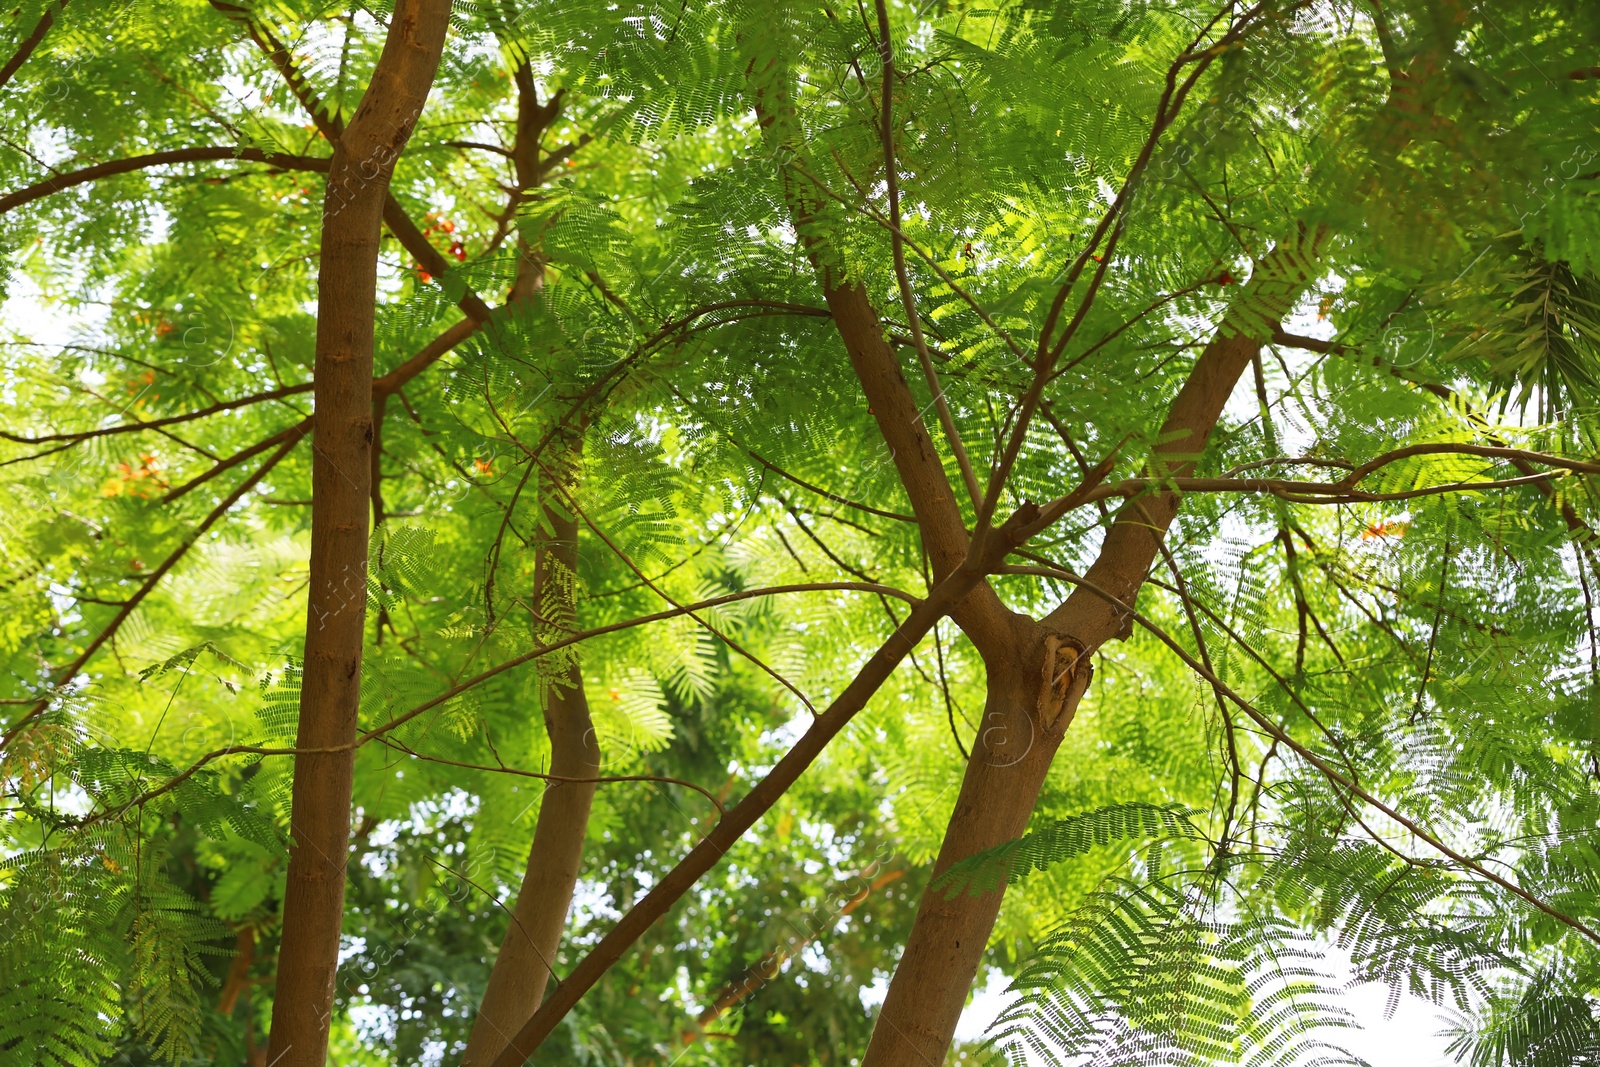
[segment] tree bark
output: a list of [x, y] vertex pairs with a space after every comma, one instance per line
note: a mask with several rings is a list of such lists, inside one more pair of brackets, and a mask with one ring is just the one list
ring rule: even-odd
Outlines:
[[[1130, 633], [1128, 614], [1081, 587], [1040, 623], [1016, 617], [1013, 655], [983, 653], [988, 681], [985, 715], [934, 870], [939, 874], [958, 861], [1021, 836], [1065, 732], [1090, 681], [1089, 656], [1104, 643]], [[900, 1067], [943, 1062], [1003, 900], [1004, 884], [987, 894], [948, 899], [941, 892], [926, 890], [863, 1061], [863, 1067]], [[1169, 410], [1148, 465], [1153, 475], [1183, 476], [1192, 469], [1239, 378], [1312, 277], [1315, 258], [1304, 239], [1286, 242], [1263, 261], [1197, 362]], [[1129, 502], [1120, 509], [1087, 577], [1131, 606], [1180, 504], [1177, 493], [1159, 493]]]
[[1000, 561], [1006, 550], [1025, 539], [1017, 531], [1037, 519], [1039, 509], [1024, 507], [994, 534], [994, 554], [966, 562], [936, 586], [864, 665], [850, 683], [773, 768], [739, 803], [725, 813], [711, 831], [614, 926], [571, 972], [494, 1061], [493, 1067], [519, 1067], [581, 998], [651, 925], [669, 910], [791, 786], [833, 738], [866, 703], [914, 646]]
[[[462, 1061], [466, 1067], [484, 1067], [501, 1054], [519, 1028], [537, 1012], [553, 970], [579, 872], [596, 783], [590, 782], [551, 782], [543, 795], [525, 874]], [[577, 517], [560, 502], [578, 488], [583, 435], [590, 415], [581, 412], [574, 425], [556, 439], [563, 453], [547, 467], [563, 481], [559, 487], [541, 478], [543, 518], [534, 574], [535, 633], [540, 640], [557, 639], [576, 626]], [[551, 746], [550, 774], [568, 778], [593, 778], [599, 775], [601, 754], [585, 697], [580, 663], [575, 652], [543, 684], [544, 721]], [[541, 153], [542, 136], [561, 111], [560, 93], [541, 104], [531, 66], [524, 61], [513, 73], [518, 92], [517, 131], [512, 154], [518, 182], [506, 211], [513, 212], [529, 191], [541, 185], [545, 166]], [[544, 258], [519, 229], [517, 269], [506, 304], [513, 315], [536, 300], [544, 285]], [[515, 334], [509, 328], [499, 335], [507, 344]]]
[[[465, 1067], [486, 1067], [505, 1049], [514, 1034], [538, 1009], [553, 968], [579, 872], [595, 786], [594, 782], [552, 782], [543, 795], [525, 875], [462, 1061]], [[544, 686], [544, 719], [551, 746], [550, 774], [569, 778], [595, 778], [599, 775], [601, 754], [586, 701], [579, 662], [574, 654]], [[551, 532], [536, 552], [534, 601], [542, 618], [535, 629], [559, 635], [562, 627], [576, 626], [575, 579], [577, 563], [577, 518], [559, 504], [553, 487], [545, 497], [544, 520]], [[568, 492], [575, 481], [579, 447], [574, 444], [559, 469], [571, 472]]]
[[268, 1056], [274, 1067], [321, 1067], [326, 1058], [342, 920], [365, 614], [376, 272], [382, 216], [391, 172], [415, 125], [432, 84], [448, 27], [450, 0], [398, 0], [373, 78], [350, 124], [335, 145], [326, 192], [321, 238], [316, 349], [312, 535], [306, 643], [297, 748], [326, 750], [296, 755], [291, 817], [292, 835]]
[[[971, 542], [966, 523], [937, 447], [922, 415], [923, 409], [910, 387], [864, 284], [848, 277], [818, 224], [822, 203], [804, 184], [809, 181], [779, 163], [785, 201], [872, 414], [913, 510], [936, 584], [954, 571], [966, 557]], [[796, 120], [788, 73], [782, 55], [756, 56], [749, 59], [748, 89], [766, 147], [778, 161], [805, 159], [805, 137]], [[978, 648], [1000, 650], [1007, 639], [1010, 615], [986, 578], [967, 595], [951, 614]]]

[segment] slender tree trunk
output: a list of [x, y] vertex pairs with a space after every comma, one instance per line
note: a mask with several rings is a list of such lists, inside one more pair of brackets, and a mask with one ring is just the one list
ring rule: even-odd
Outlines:
[[392, 168], [413, 130], [432, 83], [448, 28], [449, 0], [398, 0], [377, 69], [353, 119], [335, 147], [325, 198], [318, 285], [312, 533], [308, 617], [297, 748], [327, 750], [296, 755], [291, 817], [292, 836], [268, 1057], [274, 1067], [322, 1067], [331, 1020], [342, 917], [365, 614], [372, 403], [373, 338], [380, 225]]
[[[1020, 837], [1031, 815], [1054, 756], [1090, 680], [1089, 658], [1101, 645], [1129, 634], [1128, 613], [1081, 587], [1041, 623], [1019, 622], [1015, 657], [983, 653], [989, 681], [985, 715], [935, 867], [936, 874], [967, 857]], [[951, 899], [934, 890], [926, 891], [863, 1061], [863, 1067], [900, 1067], [943, 1062], [997, 917], [1005, 889], [975, 897], [964, 893]], [[1191, 470], [1236, 383], [1310, 279], [1315, 264], [1300, 241], [1292, 241], [1267, 257], [1200, 357], [1165, 418], [1149, 467], [1154, 472], [1180, 477]], [[1131, 501], [1120, 510], [1086, 578], [1131, 606], [1179, 508], [1178, 494], [1162, 493]], [[1044, 681], [1047, 660], [1060, 683]], [[1052, 657], [1045, 645], [1054, 637], [1058, 652]]]
[[[593, 782], [551, 782], [543, 795], [524, 878], [462, 1061], [466, 1067], [482, 1067], [493, 1062], [540, 1006], [551, 975], [578, 877], [595, 788]], [[555, 639], [576, 626], [577, 518], [559, 501], [577, 488], [586, 413], [556, 440], [564, 452], [547, 467], [563, 481], [559, 487], [541, 479], [543, 505], [542, 538], [536, 554], [533, 599], [538, 615], [534, 631], [542, 639]], [[598, 777], [601, 755], [584, 693], [580, 663], [574, 650], [543, 682], [544, 721], [551, 746], [550, 774], [564, 778]], [[541, 156], [541, 137], [561, 111], [560, 93], [541, 104], [530, 64], [522, 63], [513, 74], [518, 91], [517, 135], [512, 156], [519, 182], [510, 209], [542, 182], [546, 162]], [[519, 261], [507, 306], [514, 313], [534, 302], [544, 285], [543, 256], [518, 232]], [[514, 335], [509, 328], [500, 335], [505, 342]]]
[[997, 530], [997, 552], [958, 569], [922, 600], [844, 689], [775, 766], [740, 802], [726, 812], [689, 854], [655, 884], [584, 957], [496, 1059], [492, 1067], [520, 1067], [578, 1001], [632, 945], [696, 883], [786, 791], [879, 688], [905, 656], [999, 560], [1006, 546], [1020, 542], [1017, 529], [1038, 515], [1035, 508]]
[[[538, 1008], [551, 975], [579, 872], [595, 785], [591, 782], [551, 782], [543, 796], [524, 879], [462, 1062], [467, 1067], [482, 1067], [493, 1062]], [[574, 654], [544, 684], [544, 719], [551, 746], [550, 774], [566, 778], [595, 778], [599, 772], [601, 755], [586, 701], [579, 662]], [[535, 602], [542, 618], [536, 629], [556, 634], [576, 624], [575, 593], [577, 518], [558, 504], [559, 496], [551, 486], [544, 508], [544, 521], [550, 532], [537, 551], [535, 573]], [[576, 480], [578, 444], [572, 444], [561, 466], [569, 493]]]

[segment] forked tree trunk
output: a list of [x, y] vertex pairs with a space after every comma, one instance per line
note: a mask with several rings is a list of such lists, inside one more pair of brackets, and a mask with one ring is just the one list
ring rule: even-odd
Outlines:
[[[1031, 641], [1018, 640], [1015, 658], [983, 652], [989, 684], [985, 715], [935, 867], [936, 874], [965, 858], [1020, 837], [1032, 812], [1056, 751], [1090, 680], [1089, 658], [1102, 644], [1129, 634], [1128, 615], [1099, 595], [1081, 587], [1043, 621], [1018, 624], [1031, 632]], [[939, 891], [926, 890], [863, 1061], [863, 1067], [912, 1067], [943, 1062], [997, 917], [1005, 889], [1003, 884], [988, 894], [947, 897]], [[1164, 420], [1150, 464], [1151, 473], [1182, 476], [1192, 468], [1237, 381], [1310, 279], [1315, 266], [1310, 251], [1294, 240], [1269, 255], [1202, 354]], [[1086, 578], [1131, 607], [1180, 504], [1177, 494], [1165, 493], [1130, 501], [1119, 512]], [[1045, 642], [1052, 636], [1061, 647], [1082, 650], [1059, 691], [1044, 691]], [[1067, 653], [1054, 657], [1055, 675], [1062, 675]]]
[[[543, 795], [525, 875], [462, 1062], [465, 1067], [484, 1067], [492, 1062], [539, 1007], [551, 973], [579, 873], [595, 783], [551, 781]], [[580, 666], [574, 653], [544, 684], [544, 719], [551, 746], [550, 774], [561, 778], [594, 779], [599, 773], [601, 755], [584, 693]], [[562, 635], [576, 623], [577, 518], [558, 503], [559, 494], [550, 486], [543, 514], [548, 533], [536, 552], [535, 601], [543, 621], [536, 628], [542, 638]], [[579, 444], [572, 445], [562, 463], [550, 465], [567, 476], [566, 492], [576, 483]]]
[[374, 320], [381, 219], [392, 168], [416, 124], [436, 72], [448, 26], [450, 0], [398, 0], [373, 78], [350, 124], [334, 147], [322, 221], [315, 358], [313, 500], [308, 616], [297, 748], [314, 750], [295, 756], [290, 853], [268, 1054], [273, 1067], [321, 1067], [326, 1057], [342, 922], [366, 600]]
[[[984, 582], [951, 613], [983, 659], [989, 680], [984, 719], [936, 865], [939, 873], [957, 861], [1021, 836], [1057, 749], [1089, 681], [1088, 659], [1101, 644], [1127, 634], [1127, 614], [1081, 588], [1041, 623], [1008, 611]], [[819, 228], [816, 195], [785, 169], [785, 195], [842, 339], [911, 502], [936, 577], [957, 563], [966, 551], [968, 536], [943, 465], [864, 285], [845, 277]], [[926, 892], [863, 1062], [863, 1067], [912, 1067], [943, 1062], [1003, 899], [1004, 885], [991, 893], [946, 900], [941, 893]], [[1198, 457], [1234, 386], [1310, 279], [1312, 267], [1302, 235], [1265, 258], [1201, 356], [1163, 424], [1151, 459], [1152, 474], [1184, 475]], [[1158, 494], [1123, 507], [1088, 578], [1131, 606], [1179, 505], [1175, 494]], [[804, 158], [804, 138], [795, 119], [782, 55], [752, 55], [746, 69], [764, 138], [777, 160]], [[1041, 693], [1049, 640], [1066, 652], [1055, 665], [1061, 690]], [[1068, 654], [1082, 657], [1084, 670], [1061, 671]]]

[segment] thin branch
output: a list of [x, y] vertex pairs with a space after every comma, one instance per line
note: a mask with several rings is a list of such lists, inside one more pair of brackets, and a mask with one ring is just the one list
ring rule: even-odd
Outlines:
[[1188, 667], [1217, 689], [1271, 737], [1296, 753], [1332, 784], [1348, 792], [1400, 825], [1417, 838], [1461, 867], [1505, 890], [1600, 946], [1600, 933], [1584, 922], [1559, 910], [1536, 895], [1510, 881], [1448, 845], [1429, 830], [1378, 798], [1308, 747], [1295, 739], [1268, 716], [1242, 697], [1192, 656], [1160, 626], [1088, 579], [1074, 575], [1060, 579], [1080, 586], [1110, 603], [1171, 649]]
[[[816, 931], [807, 936], [770, 951], [753, 964], [737, 979], [724, 985], [712, 999], [711, 1003], [695, 1019], [695, 1027], [681, 1036], [682, 1043], [687, 1045], [702, 1037], [717, 1036], [703, 1033], [704, 1028], [721, 1018], [778, 974], [785, 962], [797, 955], [819, 935]], [[907, 868], [898, 867], [881, 874], [860, 888], [832, 917], [834, 924], [852, 914], [875, 891], [903, 878], [908, 872]]]
[[672, 777], [646, 774], [593, 777], [573, 777], [530, 771], [505, 765], [489, 766], [459, 761], [420, 752], [391, 737], [380, 738], [382, 744], [422, 760], [472, 770], [526, 777], [552, 782], [575, 784], [604, 784], [638, 782], [678, 785], [696, 791], [708, 799], [721, 815], [726, 813], [726, 809], [713, 793], [694, 782]]
[[513, 152], [509, 149], [499, 146], [478, 142], [450, 140], [439, 143], [445, 146], [463, 149], [468, 149], [484, 151], [500, 155], [507, 158], [513, 158]]
[[[1226, 736], [1231, 768], [1231, 784], [1229, 801], [1219, 839], [1222, 847], [1226, 848], [1230, 840], [1239, 797], [1242, 771], [1234, 723], [1227, 709], [1227, 702], [1220, 688], [1211, 686]], [[1164, 537], [1157, 537], [1155, 541], [1177, 588], [1179, 597], [1204, 667], [1214, 674], [1214, 667], [1186, 580]]]
[[745, 452], [760, 465], [800, 487], [823, 498], [859, 511], [902, 522], [916, 522], [914, 517], [900, 513], [888, 511], [848, 499], [812, 484], [771, 462], [752, 450], [745, 448]]
[[330, 158], [264, 151], [256, 148], [236, 146], [204, 146], [158, 152], [98, 164], [54, 176], [23, 188], [0, 198], [0, 215], [31, 202], [98, 179], [132, 172], [153, 167], [194, 162], [240, 160], [267, 164], [287, 170], [302, 170], [326, 173], [330, 165]]
[[[970, 761], [971, 755], [961, 739], [955, 725], [955, 705], [949, 690], [949, 684], [939, 626], [936, 625], [933, 630], [939, 685], [946, 708], [948, 724], [952, 738], [964, 762]], [[964, 710], [961, 717], [967, 721]]]
[[926, 344], [907, 268], [903, 242], [899, 236], [901, 216], [893, 114], [893, 89], [895, 74], [892, 42], [886, 0], [875, 0], [878, 24], [878, 42], [882, 71], [880, 134], [883, 148], [890, 220], [892, 224], [891, 241], [897, 284], [913, 342], [927, 383], [932, 393], [937, 415], [962, 475], [970, 499], [975, 509], [980, 506], [982, 494], [965, 447], [952, 416]]
[[424, 852], [423, 855], [434, 865], [465, 882], [489, 899], [512, 920], [555, 982], [558, 987], [561, 979], [549, 961], [533, 940], [520, 919], [499, 898], [465, 874], [445, 865]]
[[0, 438], [20, 444], [40, 444], [67, 441], [73, 442], [119, 434], [155, 430], [256, 404], [312, 391], [313, 383], [305, 383], [226, 401], [183, 414], [146, 421], [126, 423], [94, 430], [28, 437], [0, 430]]
[[[835, 701], [810, 726], [778, 763], [695, 847], [616, 923], [570, 973], [567, 982], [549, 997], [490, 1067], [520, 1067], [572, 1008], [623, 954], [703, 876], [787, 791], [888, 678], [899, 663], [927, 633], [1002, 562], [1006, 553], [1021, 543], [1039, 513], [1032, 504], [1023, 506], [995, 531], [991, 550], [971, 544], [963, 560], [931, 589], [927, 598], [916, 604], [906, 619], [870, 658]], [[1095, 485], [1091, 477], [1084, 480], [1078, 493], [1086, 493]]]
[[805, 583], [748, 590], [572, 634], [500, 663], [460, 683], [359, 736], [352, 744], [321, 748], [298, 748], [259, 746], [229, 746], [206, 753], [160, 786], [103, 813], [87, 816], [72, 826], [82, 827], [114, 818], [123, 812], [172, 791], [211, 763], [232, 755], [276, 756], [332, 753], [357, 749], [373, 741], [389, 744], [387, 736], [392, 731], [490, 679], [518, 666], [588, 639], [680, 616], [691, 610], [701, 610], [751, 598], [793, 592], [830, 591], [859, 591], [897, 597], [919, 608], [926, 602], [893, 587], [851, 582]]
[[112, 618], [72, 661], [55, 672], [55, 678], [45, 696], [38, 699], [30, 709], [0, 737], [0, 749], [4, 748], [23, 727], [47, 709], [54, 691], [71, 680], [117, 631], [161, 580], [187, 553], [199, 539], [299, 443], [300, 437], [294, 437], [286, 442], [212, 510], [190, 533], [149, 575]]
[[[1034, 365], [1034, 380], [1020, 401], [1010, 437], [994, 465], [976, 523], [974, 537], [980, 540], [985, 536], [1001, 494], [1022, 447], [1033, 414], [1058, 359], [1089, 314], [1114, 258], [1115, 249], [1126, 222], [1127, 207], [1163, 134], [1176, 119], [1195, 83], [1216, 58], [1243, 39], [1270, 5], [1264, 0], [1241, 14], [1230, 29], [1210, 47], [1196, 51], [1217, 20], [1233, 8], [1230, 4], [1196, 35], [1191, 45], [1169, 67], [1151, 130], [1115, 198], [1079, 254], [1067, 270], [1041, 330]], [[1099, 262], [1075, 313], [1052, 344], [1052, 337], [1068, 298], [1092, 256]], [[1178, 75], [1190, 64], [1194, 67], [1180, 85]], [[1094, 255], [1105, 242], [1101, 255]]]
[[[592, 520], [570, 492], [539, 459], [530, 455], [530, 459], [543, 470], [571, 510], [605, 543], [607, 547], [657, 595], [676, 608], [682, 606], [656, 583], [652, 582], [644, 572], [601, 527]], [[734, 651], [748, 660], [796, 696], [813, 716], [819, 715], [816, 708], [803, 691], [753, 653], [704, 619], [694, 609], [685, 609], [683, 613]]]
[[911, 594], [893, 587], [861, 582], [812, 582], [766, 587], [729, 594], [572, 634], [543, 645], [493, 666], [364, 734], [355, 744], [359, 747], [506, 671], [561, 649], [595, 637], [718, 607], [729, 603], [776, 594], [824, 591], [857, 591], [892, 596], [915, 606], [924, 602]]
[[306, 418], [299, 423], [278, 432], [218, 463], [204, 473], [173, 489], [160, 498], [160, 503], [170, 503], [234, 466], [291, 438], [298, 439], [310, 433], [314, 422], [314, 418]]

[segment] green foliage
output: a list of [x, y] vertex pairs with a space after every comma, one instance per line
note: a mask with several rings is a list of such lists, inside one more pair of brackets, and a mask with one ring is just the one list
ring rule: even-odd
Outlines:
[[1149, 805], [1131, 804], [1107, 807], [1072, 818], [1052, 820], [1034, 829], [1024, 837], [959, 861], [932, 883], [931, 888], [953, 898], [964, 891], [976, 897], [1031, 871], [1043, 871], [1059, 862], [1085, 854], [1096, 846], [1105, 846], [1117, 841], [1190, 837], [1199, 836], [1183, 810]]
[[1593, 1063], [1600, 1048], [1600, 1018], [1593, 1003], [1575, 990], [1583, 988], [1569, 968], [1551, 967], [1533, 975], [1521, 986], [1495, 990], [1477, 1021], [1458, 1030], [1448, 1049], [1473, 1067], [1543, 1067], [1559, 1064], [1581, 1065]]
[[[1066, 267], [1085, 250], [1109, 262], [1044, 393], [997, 511], [1058, 497], [1115, 449], [1111, 482], [1138, 474], [1202, 347], [1221, 329], [1271, 330], [1258, 263], [1303, 232], [1320, 258], [1284, 329], [1333, 343], [1267, 345], [1234, 394], [1194, 474], [1336, 480], [1373, 456], [1408, 448], [1337, 505], [1294, 494], [1190, 491], [1136, 608], [1213, 677], [1204, 680], [1144, 629], [1103, 648], [1025, 837], [957, 863], [931, 886], [954, 900], [1008, 886], [989, 956], [1019, 995], [981, 1050], [1057, 1062], [1334, 1063], [1344, 1015], [1327, 953], [1346, 954], [1354, 975], [1461, 1013], [1451, 1054], [1474, 1067], [1540, 1067], [1600, 1060], [1594, 944], [1573, 925], [1600, 926], [1595, 498], [1587, 469], [1536, 481], [1497, 447], [1593, 459], [1597, 390], [1596, 8], [1572, 0], [1275, 4], [1200, 76], [1129, 189], [1114, 248], [1083, 246], [1143, 153], [1170, 68], [1217, 8], [1190, 3], [1024, 0], [989, 7], [888, 5], [897, 61], [892, 104], [908, 277], [941, 391], [981, 479], [1009, 432]], [[384, 399], [375, 422], [381, 523], [347, 592], [369, 606], [360, 716], [361, 744], [334, 1058], [372, 1064], [452, 1061], [466, 1038], [527, 859], [552, 750], [542, 722], [550, 685], [580, 674], [609, 777], [597, 792], [561, 973], [704, 835], [718, 803], [747, 794], [811, 717], [838, 693], [906, 613], [900, 600], [836, 588], [749, 598], [633, 627], [640, 617], [777, 585], [873, 581], [921, 595], [932, 579], [912, 508], [817, 285], [812, 253], [871, 296], [920, 407], [934, 402], [912, 349], [887, 227], [876, 23], [870, 12], [786, 2], [562, 3], [456, 4], [445, 62], [393, 182], [394, 197], [453, 266], [432, 278], [384, 231], [374, 374], [395, 372], [456, 323], [468, 287], [496, 308], [492, 320]], [[212, 514], [310, 414], [321, 180], [315, 171], [236, 158], [131, 169], [43, 196], [3, 213], [0, 491], [0, 1063], [256, 1062], [271, 1013], [306, 614], [312, 443], [300, 443], [227, 509]], [[984, 661], [946, 620], [784, 799], [568, 1018], [542, 1055], [556, 1063], [846, 1064], [874, 1022], [860, 995], [892, 974], [987, 712]], [[54, 23], [0, 97], [0, 197], [90, 165], [205, 145], [325, 157], [332, 149], [248, 28], [285, 43], [301, 93], [347, 121], [376, 62], [390, 8], [273, 0], [232, 18], [208, 2], [22, 1], [0, 24], [2, 63], [51, 9]], [[1040, 567], [1088, 571], [1114, 512], [1076, 509], [990, 580], [1006, 607], [1043, 618], [1071, 591]], [[700, 1014], [768, 953], [806, 943], [701, 1034]], [[511, 156], [519, 104], [551, 108], [529, 177]], [[567, 521], [577, 526], [576, 565], [549, 562], [549, 542]], [[1454, 860], [1371, 803], [1385, 803], [1477, 866]], [[1065, 299], [1070, 318], [1099, 263], [1092, 259]], [[515, 659], [515, 665], [435, 705], [449, 688]], [[955, 459], [934, 440], [970, 525]]]

